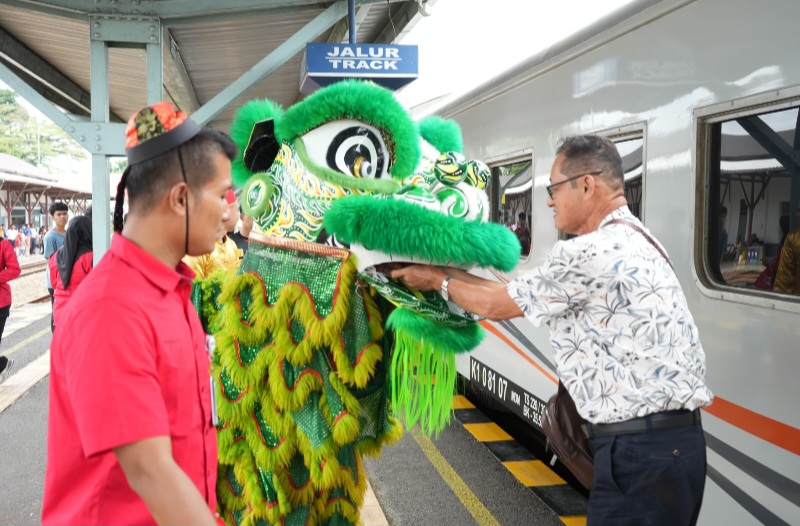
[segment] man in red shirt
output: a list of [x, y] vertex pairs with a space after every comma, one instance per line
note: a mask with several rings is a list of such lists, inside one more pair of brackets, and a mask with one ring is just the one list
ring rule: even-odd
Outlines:
[[[127, 124], [126, 146], [129, 165], [118, 186], [114, 222], [115, 234], [109, 251], [87, 277], [66, 307], [52, 343], [47, 463], [42, 519], [43, 524], [215, 524], [217, 451], [212, 412], [208, 354], [203, 329], [189, 298], [193, 273], [180, 261], [185, 254], [198, 255], [212, 251], [228, 214], [225, 196], [231, 185], [231, 161], [237, 150], [227, 136], [196, 124], [168, 103], [159, 103], [140, 110]], [[130, 210], [123, 228], [122, 205], [127, 188]]]

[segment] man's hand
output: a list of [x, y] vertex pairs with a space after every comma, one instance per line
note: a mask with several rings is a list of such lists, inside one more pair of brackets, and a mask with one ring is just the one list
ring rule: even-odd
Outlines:
[[504, 284], [494, 282], [470, 275], [458, 269], [450, 268], [443, 269], [438, 267], [425, 265], [409, 265], [404, 267], [391, 269], [388, 273], [391, 278], [400, 280], [409, 287], [421, 291], [439, 291], [444, 280], [449, 275], [454, 278], [449, 285], [449, 293], [450, 299], [465, 310], [492, 320], [503, 320], [518, 317], [524, 314], [509, 295]]
[[420, 291], [438, 291], [442, 283], [448, 274], [438, 267], [427, 265], [410, 265], [395, 269], [389, 271], [389, 276], [394, 279], [399, 279], [406, 285], [411, 288]]

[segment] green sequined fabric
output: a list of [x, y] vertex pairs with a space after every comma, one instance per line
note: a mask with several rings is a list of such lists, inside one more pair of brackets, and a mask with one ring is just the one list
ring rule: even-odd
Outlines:
[[382, 318], [374, 300], [357, 280], [355, 266], [346, 250], [325, 256], [298, 249], [252, 242], [236, 277], [215, 276], [215, 281], [196, 285], [193, 299], [206, 327], [213, 328], [217, 344], [213, 367], [220, 420], [218, 435], [220, 459], [217, 488], [221, 515], [230, 524], [357, 524], [366, 488], [361, 461], [363, 454], [376, 454], [384, 444], [399, 438], [403, 430], [390, 413], [384, 356]]

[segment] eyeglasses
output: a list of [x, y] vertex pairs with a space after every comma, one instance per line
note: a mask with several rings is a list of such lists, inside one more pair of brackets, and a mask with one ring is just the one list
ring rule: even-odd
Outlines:
[[547, 186], [546, 189], [550, 198], [554, 197], [553, 196], [553, 189], [558, 186], [568, 182], [582, 177], [586, 175], [590, 175], [595, 176], [599, 175], [603, 173], [602, 169], [601, 171], [590, 172], [579, 174], [556, 183]]

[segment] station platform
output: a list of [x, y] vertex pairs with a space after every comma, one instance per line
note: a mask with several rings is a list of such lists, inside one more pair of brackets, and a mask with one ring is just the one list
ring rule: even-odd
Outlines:
[[[384, 448], [379, 458], [366, 458], [365, 469], [369, 485], [362, 513], [364, 526], [413, 525], [506, 525], [533, 524], [548, 526], [585, 524], [586, 498], [551, 470], [462, 395], [454, 398], [454, 418], [436, 439], [427, 437], [416, 429], [407, 430], [399, 442]], [[30, 304], [14, 309], [6, 326], [0, 354], [10, 355], [16, 362], [11, 375], [0, 387], [0, 425], [4, 438], [0, 443], [0, 455], [5, 476], [0, 478], [0, 524], [31, 525], [40, 523], [43, 479], [45, 467], [50, 331], [50, 304]]]

